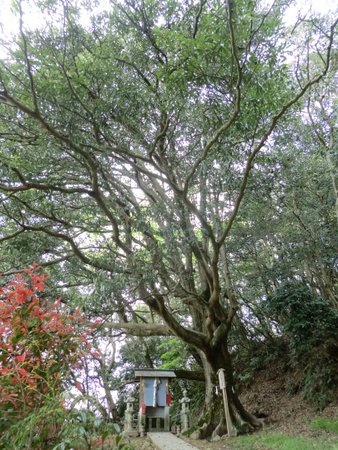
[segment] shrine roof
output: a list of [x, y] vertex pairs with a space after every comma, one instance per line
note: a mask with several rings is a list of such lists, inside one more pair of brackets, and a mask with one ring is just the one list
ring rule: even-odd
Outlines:
[[159, 369], [135, 369], [135, 378], [148, 377], [155, 378], [153, 377], [162, 378], [175, 378], [176, 376], [175, 371], [171, 370]]

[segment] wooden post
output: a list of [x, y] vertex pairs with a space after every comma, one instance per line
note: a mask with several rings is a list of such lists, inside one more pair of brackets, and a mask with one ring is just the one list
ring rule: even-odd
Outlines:
[[219, 369], [217, 373], [219, 380], [219, 385], [221, 390], [222, 390], [226, 421], [228, 437], [232, 437], [237, 435], [237, 432], [232, 422], [230, 413], [229, 406], [226, 389], [226, 384], [224, 372], [224, 369]]

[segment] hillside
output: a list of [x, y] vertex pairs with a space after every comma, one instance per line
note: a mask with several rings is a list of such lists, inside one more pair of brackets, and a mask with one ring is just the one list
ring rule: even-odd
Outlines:
[[[314, 449], [323, 450], [338, 449], [338, 404], [337, 397], [320, 412], [313, 404], [303, 399], [302, 394], [288, 395], [286, 388], [286, 381], [291, 374], [283, 368], [283, 364], [273, 364], [270, 371], [263, 370], [256, 372], [251, 383], [242, 387], [241, 399], [247, 409], [264, 418], [265, 426], [262, 432], [230, 439], [225, 438], [212, 442], [205, 440], [195, 440], [184, 437], [184, 439], [201, 450], [234, 450], [238, 449], [267, 450], [279, 449], [284, 450], [303, 450]], [[146, 438], [132, 439], [132, 444], [136, 450], [150, 450], [155, 449]]]

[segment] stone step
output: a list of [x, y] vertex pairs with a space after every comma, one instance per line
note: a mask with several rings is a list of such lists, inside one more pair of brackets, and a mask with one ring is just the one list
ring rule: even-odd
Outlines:
[[147, 435], [155, 446], [160, 450], [198, 450], [197, 448], [186, 442], [169, 432], [148, 432]]

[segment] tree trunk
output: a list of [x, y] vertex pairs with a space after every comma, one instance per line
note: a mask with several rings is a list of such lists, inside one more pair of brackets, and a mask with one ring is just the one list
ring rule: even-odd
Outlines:
[[214, 419], [215, 401], [214, 382], [213, 384], [214, 375], [212, 367], [207, 359], [205, 354], [201, 351], [199, 351], [203, 365], [204, 374], [205, 378], [205, 395], [204, 406], [200, 415], [199, 420], [199, 429], [198, 431], [200, 439], [203, 439], [211, 435], [214, 428]]
[[[262, 426], [262, 422], [244, 408], [240, 400], [236, 391], [231, 358], [225, 341], [213, 348], [209, 348], [206, 356], [215, 375], [219, 369], [224, 369], [225, 373], [226, 389], [230, 412], [231, 418], [234, 425], [238, 432], [245, 432], [259, 428]], [[219, 424], [215, 431], [219, 435], [225, 434], [224, 431], [224, 414], [221, 414]], [[218, 396], [222, 396], [221, 392], [219, 392]]]
[[224, 369], [226, 381], [226, 389], [231, 419], [233, 425], [239, 434], [257, 429], [262, 426], [262, 422], [244, 408], [236, 392], [231, 358], [225, 342], [221, 344], [214, 348], [210, 347], [200, 352], [203, 363], [206, 384], [205, 389], [205, 398], [204, 407], [200, 415], [198, 422], [198, 429], [193, 431], [192, 436], [199, 439], [204, 439], [211, 436], [213, 438], [227, 434], [227, 426], [225, 418], [223, 398], [220, 388], [216, 397], [215, 393], [215, 388], [214, 379], [218, 380], [217, 373], [219, 369]]

